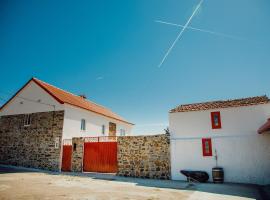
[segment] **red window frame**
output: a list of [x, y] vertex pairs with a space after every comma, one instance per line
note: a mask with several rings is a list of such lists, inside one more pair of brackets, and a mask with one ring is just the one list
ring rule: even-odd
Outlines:
[[[211, 117], [212, 129], [221, 129], [221, 116], [219, 111], [215, 111], [217, 112], [211, 112]], [[218, 123], [216, 126], [215, 121], [215, 116], [219, 117], [218, 118]]]
[[[202, 146], [203, 156], [212, 156], [212, 145], [211, 138], [202, 138]], [[208, 148], [207, 146], [208, 144]]]

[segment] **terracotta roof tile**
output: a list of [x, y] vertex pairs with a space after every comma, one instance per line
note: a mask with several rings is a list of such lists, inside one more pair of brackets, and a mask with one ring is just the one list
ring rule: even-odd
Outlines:
[[170, 111], [170, 113], [181, 112], [186, 112], [195, 111], [206, 110], [222, 108], [236, 107], [245, 106], [256, 105], [261, 104], [265, 104], [270, 102], [269, 98], [265, 95], [266, 96], [261, 96], [245, 98], [240, 99], [228, 100], [218, 101], [204, 102], [200, 103], [186, 104], [178, 106]]
[[61, 104], [66, 103], [74, 106], [77, 107], [85, 109], [89, 111], [97, 113], [107, 117], [111, 118], [130, 124], [132, 124], [110, 110], [109, 109], [90, 101], [80, 96], [78, 96], [68, 92], [56, 87], [37, 79], [38, 78], [33, 78], [32, 80], [40, 86], [55, 98], [58, 102], [63, 103]]

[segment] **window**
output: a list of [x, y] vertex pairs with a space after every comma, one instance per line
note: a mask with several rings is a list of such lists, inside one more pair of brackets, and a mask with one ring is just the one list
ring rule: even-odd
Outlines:
[[109, 136], [116, 136], [116, 124], [111, 122], [109, 122]]
[[59, 147], [59, 142], [60, 138], [58, 137], [56, 137], [55, 140], [55, 149], [58, 149]]
[[24, 126], [30, 126], [31, 122], [31, 115], [29, 114], [25, 114], [24, 119]]
[[86, 130], [86, 123], [85, 119], [81, 119], [81, 130], [84, 131]]
[[120, 136], [125, 136], [125, 130], [124, 129], [120, 129]]
[[211, 119], [212, 125], [212, 129], [221, 129], [221, 121], [220, 112], [211, 112]]
[[202, 144], [203, 156], [212, 156], [212, 147], [211, 138], [203, 138], [202, 140]]
[[102, 135], [105, 135], [105, 125], [102, 125]]

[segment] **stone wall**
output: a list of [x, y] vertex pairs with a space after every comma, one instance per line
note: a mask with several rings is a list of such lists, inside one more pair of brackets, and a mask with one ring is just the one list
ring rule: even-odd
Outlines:
[[[60, 154], [61, 148], [62, 134], [64, 115], [64, 111], [57, 111], [53, 112], [49, 112], [31, 113], [31, 122], [30, 126], [23, 126], [25, 114], [2, 116], [0, 118], [0, 163], [5, 164], [13, 165], [36, 168], [58, 171], [59, 169]], [[58, 147], [55, 147], [56, 139], [59, 143]]]
[[80, 137], [76, 137], [78, 138], [72, 138], [72, 143], [73, 149], [72, 153], [71, 166], [71, 171], [76, 172], [82, 172], [83, 170], [82, 166], [83, 162], [84, 138]]
[[130, 136], [118, 137], [118, 150], [117, 154], [118, 158], [118, 175], [123, 176], [160, 179], [170, 179], [170, 141], [168, 135], [164, 134], [165, 135], [143, 136]]

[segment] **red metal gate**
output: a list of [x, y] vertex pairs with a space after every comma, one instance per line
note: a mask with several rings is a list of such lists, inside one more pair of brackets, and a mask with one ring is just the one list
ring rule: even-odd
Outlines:
[[117, 141], [116, 143], [117, 138], [114, 136], [107, 136], [105, 137], [97, 137], [85, 138], [84, 147], [84, 155], [83, 170], [86, 172], [95, 172], [112, 173], [116, 173], [117, 171]]
[[72, 141], [70, 140], [63, 140], [63, 147], [62, 164], [62, 171], [71, 171], [71, 164], [72, 148]]

